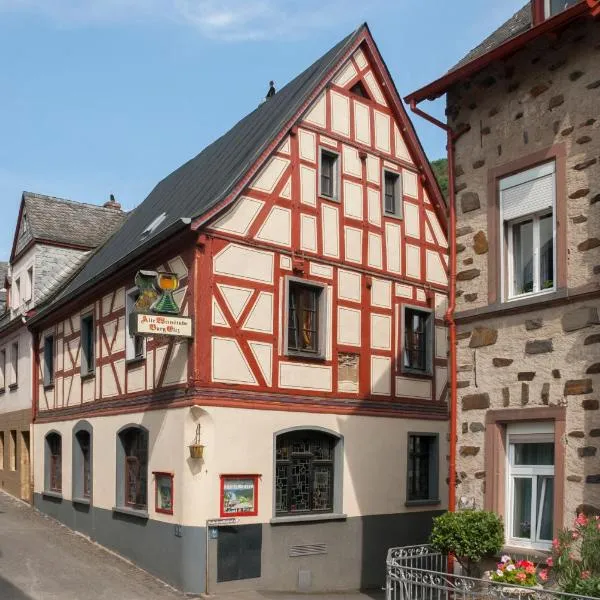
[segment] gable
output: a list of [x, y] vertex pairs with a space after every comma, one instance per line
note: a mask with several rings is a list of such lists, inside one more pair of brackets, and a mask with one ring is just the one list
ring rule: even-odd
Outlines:
[[[393, 109], [393, 104], [383, 93], [374, 62], [360, 47], [340, 67], [323, 90], [308, 107], [297, 124], [278, 146], [229, 210], [211, 224], [211, 229], [258, 243], [281, 247], [310, 256], [321, 257], [440, 286], [447, 285], [447, 242], [444, 223], [419, 170], [419, 155], [404, 132], [406, 127]], [[402, 183], [402, 217], [387, 215], [383, 208], [384, 172], [398, 176]], [[335, 156], [337, 197], [333, 200], [322, 195], [320, 176], [322, 155]]]

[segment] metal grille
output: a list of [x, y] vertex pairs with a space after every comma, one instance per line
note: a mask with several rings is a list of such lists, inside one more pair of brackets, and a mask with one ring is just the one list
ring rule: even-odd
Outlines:
[[289, 557], [298, 557], [314, 555], [320, 555], [327, 554], [328, 550], [326, 544], [320, 543], [322, 544], [311, 544], [291, 546], [289, 550]]
[[433, 550], [430, 546], [408, 546], [389, 549], [387, 559], [386, 600], [487, 600], [491, 598], [499, 600], [593, 600], [588, 597], [539, 588], [517, 586], [464, 576], [448, 572], [448, 557]]

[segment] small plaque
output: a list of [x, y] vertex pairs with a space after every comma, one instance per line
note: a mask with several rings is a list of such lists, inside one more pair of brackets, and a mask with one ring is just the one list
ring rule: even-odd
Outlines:
[[133, 335], [146, 335], [174, 337], [193, 338], [193, 318], [187, 317], [147, 314], [132, 314], [130, 317], [130, 330]]

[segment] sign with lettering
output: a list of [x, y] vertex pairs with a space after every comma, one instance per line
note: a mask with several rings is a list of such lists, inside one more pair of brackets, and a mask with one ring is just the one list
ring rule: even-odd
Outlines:
[[221, 508], [220, 512], [222, 517], [235, 516], [256, 516], [258, 513], [258, 475], [221, 475], [221, 496], [220, 500]]
[[189, 317], [134, 313], [130, 315], [130, 332], [134, 335], [149, 335], [193, 338], [193, 319]]

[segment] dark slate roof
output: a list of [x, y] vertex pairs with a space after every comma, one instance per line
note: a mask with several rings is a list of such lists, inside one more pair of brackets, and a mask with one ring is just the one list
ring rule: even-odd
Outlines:
[[[196, 156], [159, 182], [149, 195], [131, 214], [124, 224], [107, 243], [92, 255], [90, 259], [51, 304], [39, 313], [40, 318], [53, 306], [82, 291], [143, 251], [184, 227], [189, 221], [203, 215], [227, 196], [285, 126], [303, 106], [326, 74], [334, 67], [367, 26], [364, 24], [336, 45], [307, 69]], [[142, 234], [154, 220], [164, 213], [165, 217], [151, 234], [142, 239]]]
[[23, 210], [27, 217], [29, 232], [34, 240], [41, 240], [65, 244], [69, 244], [91, 249], [99, 246], [105, 242], [115, 230], [123, 224], [127, 217], [127, 213], [117, 209], [77, 202], [60, 198], [29, 192], [23, 192]]
[[525, 6], [518, 11], [499, 28], [490, 35], [484, 41], [471, 51], [449, 71], [451, 72], [459, 68], [475, 59], [480, 57], [520, 34], [532, 28], [533, 23], [531, 7], [529, 1]]

